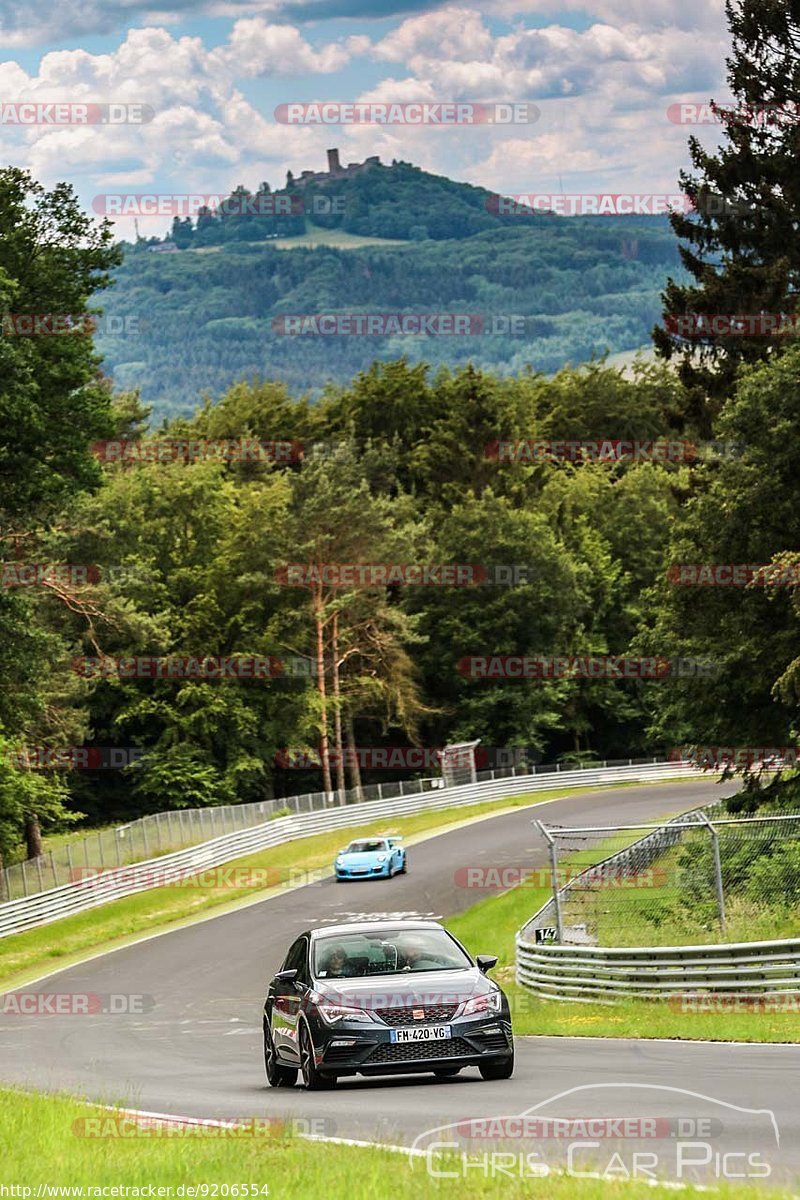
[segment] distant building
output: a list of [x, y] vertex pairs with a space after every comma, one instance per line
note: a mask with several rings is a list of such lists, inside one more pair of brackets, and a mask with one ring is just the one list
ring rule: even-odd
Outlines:
[[338, 148], [327, 149], [328, 172], [316, 172], [309, 170], [304, 170], [298, 178], [294, 179], [293, 185], [298, 188], [302, 188], [311, 183], [321, 183], [328, 182], [332, 179], [344, 179], [352, 177], [380, 164], [380, 157], [376, 155], [366, 158], [363, 163], [349, 163], [346, 168], [341, 165]]
[[156, 253], [165, 253], [178, 252], [178, 246], [173, 242], [167, 241], [165, 242], [156, 244], [148, 247], [149, 252]]

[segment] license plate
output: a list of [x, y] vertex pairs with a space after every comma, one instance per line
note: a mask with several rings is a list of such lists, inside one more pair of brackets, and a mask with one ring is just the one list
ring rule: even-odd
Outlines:
[[391, 1030], [391, 1041], [397, 1043], [423, 1042], [448, 1040], [451, 1036], [451, 1028], [448, 1024], [439, 1026], [429, 1026], [397, 1028]]

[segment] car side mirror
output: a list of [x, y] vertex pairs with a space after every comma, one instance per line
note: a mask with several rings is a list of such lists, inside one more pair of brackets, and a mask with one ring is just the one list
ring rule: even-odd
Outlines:
[[498, 956], [488, 955], [477, 955], [476, 960], [479, 969], [484, 975], [498, 963]]
[[294, 984], [297, 978], [298, 973], [297, 969], [286, 969], [278, 972], [274, 977], [273, 982], [287, 984]]

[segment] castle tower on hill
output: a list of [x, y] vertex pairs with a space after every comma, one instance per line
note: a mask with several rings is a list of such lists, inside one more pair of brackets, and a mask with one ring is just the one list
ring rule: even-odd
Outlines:
[[378, 155], [370, 156], [362, 163], [350, 163], [346, 167], [341, 164], [338, 148], [331, 148], [327, 150], [328, 172], [316, 172], [309, 170], [304, 170], [298, 179], [293, 179], [293, 185], [301, 188], [310, 183], [319, 184], [335, 178], [341, 179], [354, 176], [380, 164], [380, 159]]

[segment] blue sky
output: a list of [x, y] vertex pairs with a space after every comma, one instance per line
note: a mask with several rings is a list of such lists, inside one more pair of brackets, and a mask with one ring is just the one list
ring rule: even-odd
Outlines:
[[[264, 179], [281, 186], [288, 170], [324, 167], [326, 146], [338, 145], [346, 162], [373, 154], [415, 162], [424, 168], [506, 193], [601, 192], [675, 193], [679, 168], [687, 166], [686, 139], [692, 131], [713, 144], [719, 131], [672, 124], [665, 115], [669, 103], [728, 99], [723, 65], [728, 46], [722, 0], [504, 0], [431, 4], [425, 0], [207, 0], [166, 0], [161, 8], [130, 0], [75, 0], [46, 10], [0, 0], [0, 102], [147, 103], [156, 115], [147, 125], [43, 127], [0, 124], [2, 160], [27, 167], [47, 186], [66, 177], [87, 206], [99, 195], [130, 192], [223, 193], [240, 182], [253, 188]], [[535, 102], [542, 114], [535, 125], [479, 128], [391, 126], [291, 127], [274, 121], [277, 104], [317, 100], [400, 102], [427, 101]], [[154, 217], [142, 232], [163, 233], [165, 221]]]

